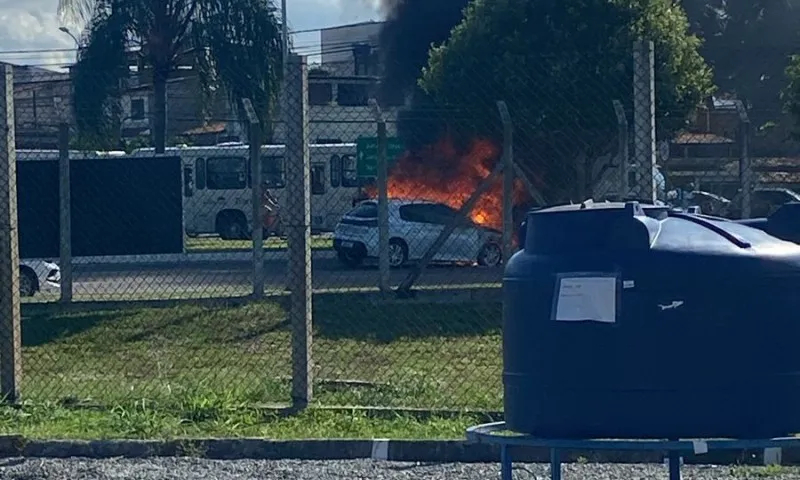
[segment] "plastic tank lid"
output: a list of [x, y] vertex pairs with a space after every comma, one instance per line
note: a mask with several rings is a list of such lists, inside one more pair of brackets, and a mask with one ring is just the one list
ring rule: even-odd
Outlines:
[[634, 202], [612, 202], [596, 203], [589, 201], [581, 204], [564, 205], [540, 209], [530, 212], [526, 221], [525, 250], [539, 253], [563, 253], [618, 249], [674, 249], [713, 252], [750, 249], [754, 246], [763, 247], [800, 248], [793, 244], [775, 238], [759, 230], [718, 218], [676, 211], [664, 206], [644, 205]]

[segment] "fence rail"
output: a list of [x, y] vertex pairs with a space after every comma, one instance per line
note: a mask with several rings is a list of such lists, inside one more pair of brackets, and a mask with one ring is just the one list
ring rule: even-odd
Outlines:
[[[574, 201], [635, 198], [684, 206], [700, 204], [705, 213], [734, 217], [762, 216], [791, 198], [800, 181], [798, 161], [750, 154], [752, 130], [744, 104], [733, 103], [731, 137], [680, 129], [666, 142], [662, 136], [652, 41], [634, 44], [629, 66], [631, 85], [608, 85], [596, 78], [593, 111], [563, 99], [566, 130], [545, 139], [537, 128], [548, 120], [530, 117], [536, 98], [497, 98], [496, 92], [475, 90], [475, 111], [443, 104], [401, 116], [397, 108], [372, 102], [358, 106], [326, 105], [309, 92], [309, 69], [303, 56], [290, 59], [284, 90], [284, 115], [260, 120], [250, 99], [242, 99], [243, 120], [230, 113], [184, 131], [164, 153], [128, 143], [127, 152], [91, 151], [74, 147], [79, 135], [64, 108], [56, 119], [37, 119], [57, 141], [58, 150], [16, 149], [12, 69], [6, 65], [0, 126], [9, 133], [0, 138], [0, 319], [0, 386], [7, 401], [72, 399], [105, 403], [140, 397], [162, 402], [179, 401], [200, 391], [227, 392], [250, 403], [365, 405], [495, 410], [502, 406], [500, 287], [504, 260], [515, 252], [517, 227], [528, 207]], [[135, 98], [120, 129], [146, 130], [150, 122]], [[70, 303], [131, 302], [130, 308], [69, 309]], [[186, 106], [168, 122], [198, 122]], [[143, 308], [134, 301], [170, 300], [168, 307]], [[233, 131], [250, 142], [218, 144]], [[573, 118], [574, 112], [596, 112], [597, 119]], [[197, 92], [189, 91], [172, 100], [181, 105]], [[199, 299], [246, 299], [231, 305]], [[523, 79], [531, 72], [517, 71], [508, 76]], [[179, 146], [189, 136], [198, 144]]]

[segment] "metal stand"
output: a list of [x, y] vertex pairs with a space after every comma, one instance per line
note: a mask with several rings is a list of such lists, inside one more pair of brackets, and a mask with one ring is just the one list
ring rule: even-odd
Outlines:
[[734, 439], [704, 440], [624, 440], [620, 439], [600, 440], [576, 440], [546, 439], [521, 434], [509, 435], [504, 422], [496, 422], [468, 428], [466, 434], [468, 441], [475, 443], [494, 444], [500, 446], [501, 460], [501, 480], [513, 480], [513, 468], [512, 447], [529, 447], [548, 448], [550, 452], [550, 480], [561, 480], [562, 469], [561, 452], [566, 450], [597, 451], [661, 451], [667, 454], [670, 480], [681, 480], [681, 454], [700, 454], [715, 450], [739, 450], [800, 447], [800, 437], [738, 440]]

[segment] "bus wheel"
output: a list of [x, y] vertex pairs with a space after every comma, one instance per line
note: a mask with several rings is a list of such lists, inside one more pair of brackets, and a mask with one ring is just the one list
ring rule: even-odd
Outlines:
[[247, 232], [246, 221], [243, 215], [239, 212], [229, 212], [220, 212], [217, 221], [217, 227], [218, 233], [223, 240], [238, 240], [247, 238]]

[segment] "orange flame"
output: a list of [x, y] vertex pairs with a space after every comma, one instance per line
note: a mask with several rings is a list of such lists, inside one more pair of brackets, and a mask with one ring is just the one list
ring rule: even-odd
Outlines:
[[[459, 152], [450, 138], [443, 138], [436, 143], [414, 154], [406, 152], [393, 167], [388, 180], [388, 198], [431, 201], [443, 203], [457, 210], [465, 203], [485, 178], [489, 176], [500, 157], [500, 149], [489, 139], [475, 139], [464, 152]], [[500, 230], [502, 226], [502, 178], [498, 177], [492, 184], [488, 191], [478, 199], [470, 216], [475, 223]], [[525, 200], [525, 191], [523, 183], [516, 178], [512, 197], [514, 206]], [[371, 198], [376, 196], [376, 188], [372, 186], [365, 191]]]

